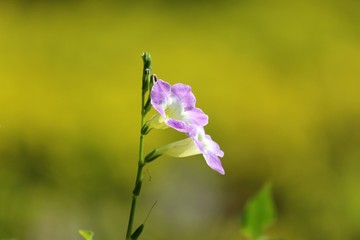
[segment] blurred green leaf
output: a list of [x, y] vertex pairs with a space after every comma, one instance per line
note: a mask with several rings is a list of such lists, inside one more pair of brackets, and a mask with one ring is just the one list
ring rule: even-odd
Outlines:
[[271, 184], [266, 183], [260, 191], [246, 203], [244, 210], [241, 216], [241, 231], [244, 235], [250, 239], [263, 239], [259, 237], [261, 237], [262, 233], [266, 227], [273, 223], [276, 217], [276, 211], [272, 197]]
[[83, 230], [79, 230], [79, 233], [83, 236], [85, 240], [93, 240], [94, 233], [91, 231]]
[[141, 224], [135, 231], [131, 236], [130, 239], [133, 240], [137, 240], [140, 235], [142, 232], [144, 228], [144, 224]]

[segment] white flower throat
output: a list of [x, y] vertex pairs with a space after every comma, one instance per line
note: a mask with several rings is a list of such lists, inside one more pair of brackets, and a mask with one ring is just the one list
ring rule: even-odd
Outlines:
[[174, 100], [171, 98], [170, 98], [167, 106], [165, 110], [165, 111], [166, 118], [172, 118], [178, 120], [184, 119], [182, 114], [184, 109], [183, 108], [182, 104], [178, 101]]

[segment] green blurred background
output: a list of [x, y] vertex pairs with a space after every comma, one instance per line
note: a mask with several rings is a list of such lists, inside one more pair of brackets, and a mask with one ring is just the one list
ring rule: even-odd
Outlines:
[[[334, 1], [222, 1], [115, 1], [0, 1], [0, 239], [81, 239], [77, 229], [90, 229], [96, 232], [95, 239], [124, 239], [132, 190], [137, 164], [141, 75], [142, 67], [141, 52], [145, 50], [152, 54], [154, 72], [161, 78], [171, 83], [182, 82], [192, 86], [200, 107], [211, 117], [206, 130], [226, 153], [222, 161], [227, 175], [222, 176], [208, 168], [200, 155], [184, 159], [160, 158], [146, 168], [143, 190], [139, 203], [136, 225], [141, 223], [154, 202], [159, 201], [147, 223], [142, 239], [243, 239], [239, 232], [240, 215], [245, 201], [257, 191], [265, 181], [272, 180], [278, 213], [277, 223], [268, 231], [269, 236], [285, 239], [360, 239], [360, 161], [360, 2], [355, 0]], [[151, 132], [146, 141], [147, 149], [183, 138], [169, 130]]]

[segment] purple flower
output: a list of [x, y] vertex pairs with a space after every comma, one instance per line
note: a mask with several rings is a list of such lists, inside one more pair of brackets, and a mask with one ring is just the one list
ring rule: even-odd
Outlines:
[[151, 103], [152, 105], [158, 113], [150, 119], [146, 125], [146, 129], [163, 129], [170, 127], [178, 131], [183, 132], [189, 137], [186, 139], [168, 144], [155, 149], [148, 154], [145, 158], [145, 162], [150, 162], [162, 155], [165, 155], [175, 157], [185, 157], [200, 154], [202, 153], [209, 167], [221, 174], [226, 174], [219, 158], [224, 156], [224, 152], [220, 148], [218, 144], [212, 140], [210, 136], [206, 134], [203, 127], [208, 123], [208, 116], [200, 109], [195, 107], [196, 99], [194, 95], [191, 91], [191, 87], [184, 84], [175, 84], [172, 86], [168, 83], [162, 80], [158, 80], [151, 89]]
[[151, 89], [151, 103], [158, 113], [150, 121], [150, 127], [158, 129], [169, 127], [173, 128], [181, 132], [188, 133], [192, 132], [196, 128], [205, 126], [208, 122], [208, 116], [200, 109], [195, 107], [196, 99], [191, 90], [191, 87], [187, 85], [179, 83], [172, 86], [168, 83], [162, 80], [158, 80]]
[[148, 154], [145, 159], [146, 162], [150, 162], [162, 155], [170, 156], [175, 157], [186, 157], [196, 155], [202, 153], [209, 167], [223, 175], [226, 173], [223, 168], [219, 157], [224, 157], [224, 152], [220, 148], [218, 144], [212, 140], [210, 136], [205, 134], [204, 130], [201, 126], [194, 131], [194, 135], [188, 138], [175, 142], [157, 148]]

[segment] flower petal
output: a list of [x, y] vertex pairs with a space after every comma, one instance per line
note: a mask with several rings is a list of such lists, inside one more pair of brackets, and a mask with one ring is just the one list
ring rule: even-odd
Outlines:
[[182, 132], [186, 132], [184, 133], [191, 131], [192, 127], [184, 123], [183, 121], [174, 119], [170, 119], [167, 122], [166, 121], [167, 125], [175, 129], [176, 130]]
[[224, 152], [222, 151], [217, 143], [213, 141], [209, 135], [206, 135], [203, 128], [196, 128], [197, 132], [192, 137], [195, 143], [201, 152], [202, 152], [205, 159], [209, 167], [218, 172], [221, 174], [225, 174], [225, 172], [222, 166], [221, 162], [219, 158], [224, 156]]
[[205, 152], [204, 157], [209, 167], [223, 175], [225, 174], [225, 172], [222, 166], [222, 164], [219, 158], [219, 157], [216, 156], [216, 154], [210, 153], [206, 153]]
[[194, 108], [190, 110], [184, 112], [184, 117], [185, 115], [190, 124], [198, 126], [204, 126], [208, 124], [208, 117], [201, 109], [197, 108]]
[[151, 90], [151, 102], [155, 109], [163, 116], [165, 115], [165, 111], [166, 107], [169, 103], [169, 98], [171, 87], [172, 86], [168, 83], [162, 80], [158, 80], [154, 85]]
[[171, 88], [171, 92], [174, 97], [178, 100], [181, 101], [184, 108], [187, 109], [195, 107], [196, 101], [196, 99], [194, 95], [191, 91], [191, 87], [188, 85], [183, 84], [179, 83], [180, 84], [174, 84]]

